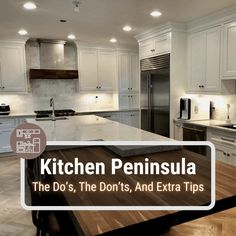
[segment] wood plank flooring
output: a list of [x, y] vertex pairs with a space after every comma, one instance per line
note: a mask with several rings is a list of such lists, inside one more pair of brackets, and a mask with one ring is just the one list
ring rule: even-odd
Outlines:
[[[31, 236], [35, 235], [35, 228], [32, 223], [31, 218], [31, 213], [22, 209], [19, 202], [20, 184], [20, 160], [14, 157], [9, 157], [5, 158], [1, 157], [0, 160], [0, 236]], [[236, 208], [234, 208], [229, 210], [222, 212], [174, 227], [168, 232], [164, 235], [167, 236], [228, 236], [236, 236]]]
[[31, 236], [35, 235], [36, 230], [32, 223], [31, 216], [31, 212], [25, 210], [21, 208], [20, 203], [20, 162], [19, 158], [14, 157], [1, 157], [0, 160], [0, 236]]

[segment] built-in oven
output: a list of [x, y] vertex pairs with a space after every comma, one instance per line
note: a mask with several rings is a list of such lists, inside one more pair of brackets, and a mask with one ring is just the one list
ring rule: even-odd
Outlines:
[[[190, 124], [185, 123], [184, 125], [183, 123], [183, 141], [206, 141], [206, 128], [201, 126]], [[204, 155], [206, 155], [206, 147], [204, 146], [190, 146], [186, 149], [188, 149], [194, 152]]]

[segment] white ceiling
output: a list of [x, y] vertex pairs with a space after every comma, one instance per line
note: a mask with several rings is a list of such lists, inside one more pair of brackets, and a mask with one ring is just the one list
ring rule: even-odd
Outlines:
[[[22, 8], [24, 1], [20, 0], [0, 0], [0, 38], [14, 38], [19, 37], [16, 32], [23, 27], [29, 32], [29, 37], [36, 38], [42, 38], [65, 39], [69, 33], [74, 33], [80, 41], [102, 44], [109, 44], [110, 37], [116, 37], [118, 40], [117, 46], [134, 46], [136, 43], [134, 35], [169, 21], [186, 22], [190, 21], [231, 5], [236, 4], [236, 0], [82, 0], [79, 13], [74, 12], [72, 2], [74, 0], [35, 0], [38, 6], [37, 10], [33, 11], [27, 11]], [[148, 14], [154, 9], [158, 9], [164, 14], [159, 18], [153, 18]], [[130, 33], [123, 32], [122, 27], [126, 24], [130, 24], [135, 29]], [[60, 23], [59, 19], [66, 19], [68, 23]]]

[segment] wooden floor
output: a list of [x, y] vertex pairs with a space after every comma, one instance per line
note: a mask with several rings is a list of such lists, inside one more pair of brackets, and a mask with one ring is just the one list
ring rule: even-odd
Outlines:
[[[18, 158], [12, 157], [2, 158], [1, 156], [0, 161], [0, 236], [31, 236], [35, 235], [35, 228], [32, 223], [31, 218], [31, 213], [22, 209], [19, 202], [20, 186], [20, 162]], [[196, 236], [236, 236], [236, 208], [235, 208], [222, 212], [190, 222], [174, 227], [168, 232], [164, 236], [189, 236], [187, 235]]]
[[35, 228], [32, 223], [31, 218], [31, 213], [21, 208], [20, 203], [20, 160], [15, 157], [9, 157], [5, 158], [1, 157], [0, 160], [0, 236], [31, 236], [35, 235]]

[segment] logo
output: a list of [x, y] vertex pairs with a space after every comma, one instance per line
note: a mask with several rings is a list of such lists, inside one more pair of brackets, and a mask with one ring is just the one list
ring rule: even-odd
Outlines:
[[11, 142], [11, 146], [13, 150], [19, 157], [28, 159], [32, 159], [38, 157], [45, 150], [46, 146], [46, 136], [43, 130], [38, 126], [34, 124], [29, 123], [25, 123], [18, 126], [12, 131], [10, 142]]

